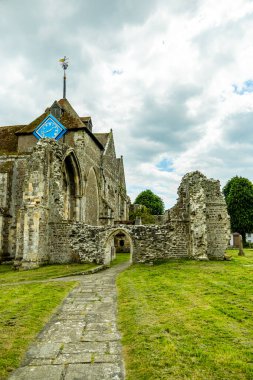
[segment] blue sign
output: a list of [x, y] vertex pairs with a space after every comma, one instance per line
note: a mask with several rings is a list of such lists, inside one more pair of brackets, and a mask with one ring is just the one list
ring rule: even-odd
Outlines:
[[54, 116], [50, 114], [45, 118], [33, 132], [34, 136], [38, 139], [45, 138], [49, 138], [53, 139], [58, 140], [67, 132], [67, 130]]

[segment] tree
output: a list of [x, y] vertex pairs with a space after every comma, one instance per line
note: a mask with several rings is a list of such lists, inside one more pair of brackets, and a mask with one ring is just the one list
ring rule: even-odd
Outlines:
[[141, 218], [142, 225], [143, 224], [154, 224], [155, 222], [155, 217], [152, 215], [147, 207], [143, 205], [141, 205], [135, 210], [130, 210], [129, 217], [129, 219], [133, 222], [135, 222], [136, 218]]
[[152, 215], [162, 215], [164, 212], [164, 203], [162, 199], [158, 196], [153, 193], [152, 191], [147, 189], [147, 190], [141, 192], [136, 198], [134, 202], [134, 204], [139, 204], [147, 207], [147, 208]]
[[246, 178], [235, 176], [229, 180], [223, 189], [223, 193], [226, 201], [231, 221], [231, 226], [232, 232], [238, 232], [242, 235], [244, 243], [246, 241], [245, 236], [247, 232], [253, 232], [253, 184]]

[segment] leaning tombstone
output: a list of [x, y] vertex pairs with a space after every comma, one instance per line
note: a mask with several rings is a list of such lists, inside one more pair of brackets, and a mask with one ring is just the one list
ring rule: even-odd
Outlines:
[[142, 222], [141, 217], [137, 217], [136, 215], [135, 224], [136, 225], [142, 225]]

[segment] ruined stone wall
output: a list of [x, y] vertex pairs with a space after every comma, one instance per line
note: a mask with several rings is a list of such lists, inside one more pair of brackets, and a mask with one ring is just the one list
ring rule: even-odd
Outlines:
[[5, 219], [2, 211], [0, 208], [0, 262], [4, 261], [4, 223]]
[[103, 253], [101, 249], [99, 237], [99, 232], [104, 228], [97, 226], [89, 226], [80, 222], [72, 222], [55, 223], [50, 223], [49, 243], [50, 245], [50, 257], [49, 262], [52, 263], [84, 262], [90, 262], [103, 263]]
[[[22, 261], [22, 266], [27, 268], [56, 260], [50, 245], [53, 241], [52, 247], [64, 241], [66, 249], [62, 248], [62, 259], [57, 256], [57, 262], [70, 262], [77, 257], [76, 249], [72, 250], [66, 242], [72, 242], [66, 227], [75, 222], [85, 220], [94, 225], [99, 224], [99, 208], [102, 195], [99, 186], [99, 176], [101, 151], [93, 142], [89, 142], [89, 147], [84, 144], [87, 149], [79, 160], [75, 152], [77, 150], [81, 154], [81, 145], [74, 150], [66, 144], [47, 139], [43, 139], [38, 142], [27, 159], [23, 160], [24, 165], [14, 165], [22, 181], [18, 182], [18, 176], [12, 178], [12, 182], [16, 211], [16, 215], [14, 219], [15, 230], [14, 239], [16, 243], [15, 250], [15, 264], [19, 265]], [[101, 261], [98, 257], [97, 249], [87, 256], [85, 252], [80, 254], [80, 261], [86, 260], [91, 261], [96, 260]], [[54, 228], [50, 229], [49, 225], [54, 226], [57, 222], [64, 231], [64, 239], [62, 234], [58, 235]], [[86, 135], [79, 133], [73, 140], [79, 136], [78, 144], [85, 142]], [[92, 175], [92, 179], [84, 174], [87, 169]], [[51, 237], [57, 235], [58, 243]], [[93, 165], [96, 160], [97, 174]], [[12, 194], [5, 189], [4, 194]], [[1, 217], [1, 226], [4, 224]], [[89, 228], [86, 233], [91, 233]], [[70, 207], [72, 211], [67, 212]], [[92, 243], [92, 237], [89, 235]]]
[[81, 261], [76, 259], [72, 253], [70, 236], [72, 227], [73, 227], [74, 223], [67, 221], [57, 222], [59, 223], [49, 222], [49, 245], [50, 249], [49, 256], [49, 263], [53, 264], [57, 263], [59, 264], [63, 263], [76, 262]]
[[0, 262], [9, 258], [10, 254], [8, 250], [8, 233], [10, 222], [11, 215], [10, 214], [10, 205], [11, 193], [10, 195], [11, 187], [11, 182], [13, 171], [14, 161], [14, 157], [4, 156], [0, 161]]
[[[20, 218], [24, 239], [24, 259], [28, 262], [26, 254], [27, 249], [26, 245], [31, 245], [31, 231], [46, 241], [49, 248], [47, 252], [42, 243], [37, 246], [39, 255], [37, 260], [46, 260], [51, 263], [84, 262], [109, 263], [114, 253], [114, 237], [119, 233], [125, 234], [130, 243], [132, 261], [136, 263], [152, 262], [159, 259], [182, 258], [191, 258], [199, 260], [207, 259], [223, 259], [225, 250], [227, 234], [229, 227], [229, 221], [224, 200], [221, 194], [218, 181], [210, 180], [197, 171], [184, 176], [178, 191], [179, 198], [175, 206], [166, 214], [167, 218], [164, 224], [158, 225], [121, 225], [116, 227], [110, 226], [93, 226], [77, 221], [63, 221], [56, 217], [50, 219], [50, 213], [43, 216], [41, 208], [37, 206], [37, 220], [34, 209], [31, 219], [27, 213]], [[32, 230], [25, 228], [33, 222]], [[44, 188], [45, 199], [48, 198]], [[52, 190], [47, 190], [50, 195]], [[35, 177], [38, 178], [38, 172]]]
[[120, 232], [126, 233], [130, 243], [132, 254], [132, 261], [137, 263], [150, 262], [160, 259], [179, 258], [185, 258], [189, 257], [187, 239], [180, 239], [186, 235], [188, 226], [184, 223], [178, 225], [176, 231], [170, 226], [166, 225], [160, 226], [155, 225], [137, 226], [120, 226], [116, 227], [106, 226], [91, 226], [81, 223], [75, 223], [64, 223], [50, 224], [50, 262], [57, 263], [74, 261], [87, 262], [108, 263], [110, 260], [110, 251], [114, 246], [114, 237]]
[[220, 189], [220, 185], [219, 181], [207, 178], [201, 173], [197, 171], [186, 174], [183, 178], [178, 190], [179, 197], [176, 205], [168, 213], [168, 220], [176, 219], [188, 222], [189, 226], [189, 232], [188, 236], [189, 244], [189, 257], [197, 259], [223, 259], [229, 237], [230, 229], [230, 222], [225, 201]]
[[0, 173], [0, 207], [2, 208], [6, 208], [7, 206], [8, 187], [8, 173]]
[[206, 214], [207, 236], [207, 255], [209, 259], [214, 259], [219, 260], [224, 258], [223, 252], [227, 246], [230, 239], [231, 232], [230, 225], [230, 220], [227, 211], [226, 203], [224, 198], [220, 192], [220, 185], [219, 181], [210, 180], [205, 182], [206, 200]]
[[[205, 177], [200, 172], [193, 172], [185, 175], [182, 180], [178, 192], [179, 197], [177, 205], [182, 208], [178, 213], [178, 217], [182, 220], [188, 221], [189, 225], [189, 256], [198, 259], [207, 259], [207, 237], [206, 214], [206, 197], [205, 190], [203, 186], [203, 181]], [[176, 211], [175, 207], [174, 211]]]
[[183, 239], [187, 234], [187, 224], [182, 223], [175, 229], [170, 225], [165, 225], [161, 226], [157, 225], [135, 226], [132, 227], [130, 233], [133, 243], [133, 255], [132, 260], [137, 263], [148, 262], [160, 259], [179, 258], [188, 258], [188, 248], [187, 239]]
[[[66, 219], [68, 220], [72, 215], [66, 212], [66, 206], [72, 209], [73, 215], [73, 219], [79, 219], [80, 199], [82, 195], [80, 183], [81, 179], [81, 173], [77, 174], [78, 166], [72, 166], [68, 169], [72, 172], [67, 188], [65, 188], [64, 179], [65, 172], [64, 165], [66, 157], [69, 159], [69, 165], [75, 165], [75, 155], [73, 151], [68, 145], [45, 139], [38, 142], [29, 158], [23, 187], [22, 202], [17, 223], [18, 236], [17, 234], [16, 265], [22, 261], [22, 266], [27, 268], [40, 264], [50, 262], [51, 258], [50, 243], [50, 223], [57, 223], [61, 224]], [[69, 195], [70, 187], [74, 189], [74, 193]], [[64, 261], [72, 261], [70, 257], [69, 258]]]
[[12, 179], [10, 195], [11, 195], [10, 202], [10, 212], [11, 218], [9, 219], [8, 238], [8, 251], [11, 258], [15, 258], [17, 237], [16, 233], [18, 213], [22, 206], [23, 196], [23, 188], [27, 167], [27, 163], [29, 159], [28, 156], [18, 156], [14, 163]]
[[0, 262], [2, 256], [2, 260], [14, 258], [16, 250], [16, 230], [17, 214], [22, 202], [22, 189], [26, 164], [27, 160], [27, 155], [9, 155], [7, 154], [0, 157], [0, 208], [2, 208], [2, 216], [0, 242]]
[[28, 161], [27, 170], [24, 181], [23, 188], [22, 205], [18, 211], [17, 226], [17, 237], [16, 258], [15, 256], [16, 265], [19, 265], [19, 261], [21, 260], [24, 267], [30, 268], [47, 262], [48, 258], [48, 233], [50, 185], [50, 151], [46, 149], [45, 144], [41, 143], [36, 146]]
[[7, 208], [7, 204], [8, 186], [8, 173], [0, 173], [0, 260], [4, 258], [4, 253], [6, 249], [4, 244], [6, 240], [5, 233], [6, 228], [5, 226], [7, 217], [5, 216]]

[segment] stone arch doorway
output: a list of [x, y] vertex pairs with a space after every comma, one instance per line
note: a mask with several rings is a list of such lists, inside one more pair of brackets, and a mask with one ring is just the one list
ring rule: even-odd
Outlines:
[[130, 253], [130, 243], [129, 239], [126, 235], [126, 234], [122, 232], [118, 232], [114, 237], [114, 245], [116, 254], [119, 253]]
[[[116, 229], [110, 233], [106, 239], [104, 247], [104, 262], [105, 264], [109, 264], [116, 256], [117, 252], [117, 249], [120, 253], [120, 247], [124, 247], [126, 244], [127, 248], [127, 249], [125, 253], [130, 253], [130, 262], [132, 262], [133, 252], [133, 241], [128, 231], [123, 228], [118, 228]], [[124, 246], [122, 245], [122, 241], [124, 241]]]
[[82, 191], [81, 186], [82, 183], [81, 178], [81, 172], [80, 168], [79, 163], [76, 156], [73, 151], [66, 155], [63, 164], [63, 179], [64, 201], [64, 220], [73, 220], [80, 221], [81, 209], [80, 211], [81, 204], [80, 200], [82, 195]]

